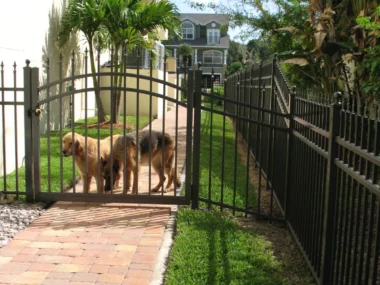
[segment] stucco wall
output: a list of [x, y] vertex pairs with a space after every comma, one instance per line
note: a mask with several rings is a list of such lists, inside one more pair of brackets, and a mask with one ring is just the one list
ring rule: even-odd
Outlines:
[[[124, 113], [124, 92], [121, 92], [120, 115], [137, 115], [137, 92], [132, 92], [128, 91], [125, 93], [126, 101], [126, 110]], [[167, 105], [167, 101], [165, 101], [165, 108], [163, 105], [164, 100], [156, 96], [152, 96], [152, 117], [161, 118], [163, 114], [163, 110], [166, 110]], [[149, 115], [150, 99], [151, 96], [141, 92], [138, 94], [139, 102], [139, 115]], [[106, 90], [100, 94], [104, 109], [106, 114], [110, 114], [111, 107], [111, 95], [112, 91]], [[100, 80], [100, 87], [111, 87], [111, 76], [102, 76]], [[163, 95], [163, 84], [152, 82], [152, 92]], [[139, 89], [149, 91], [150, 89], [150, 80], [140, 79], [139, 82]], [[137, 79], [134, 77], [127, 77], [126, 87], [136, 89], [137, 87]], [[152, 78], [163, 79], [164, 75], [163, 71], [157, 70], [153, 70]], [[149, 76], [151, 71], [148, 68], [139, 70], [140, 75]], [[137, 70], [135, 69], [127, 69], [127, 73], [136, 74]], [[100, 72], [110, 72], [110, 68], [102, 68]], [[122, 86], [124, 86], [124, 78], [123, 80]]]
[[[47, 78], [44, 65], [48, 56], [50, 60], [50, 82], [58, 79], [59, 69], [59, 57], [60, 51], [57, 47], [56, 42], [59, 26], [61, 11], [67, 0], [40, 0], [36, 1], [24, 0], [15, 0], [11, 1], [0, 1], [0, 11], [2, 11], [0, 22], [2, 40], [0, 46], [0, 60], [4, 65], [4, 83], [0, 83], [1, 87], [14, 87], [14, 79], [18, 88], [23, 86], [23, 69], [26, 59], [30, 60], [30, 66], [39, 68], [40, 85], [46, 83]], [[24, 139], [24, 116], [25, 112], [23, 106], [17, 107], [17, 113], [13, 106], [6, 106], [4, 110], [6, 119], [4, 129], [2, 119], [2, 110], [0, 106], [0, 136], [5, 137], [6, 157], [3, 157], [3, 142], [0, 140], [0, 177], [4, 174], [4, 160], [6, 164], [6, 174], [14, 171], [16, 163], [15, 158], [16, 144], [18, 148], [18, 166], [22, 165], [25, 154]], [[73, 48], [78, 56], [75, 67], [75, 73], [83, 72], [83, 58], [80, 58], [85, 48], [85, 42], [80, 38], [75, 38], [62, 51], [63, 58], [62, 63], [62, 76], [64, 77], [71, 72], [69, 65], [71, 59], [70, 53]], [[50, 128], [55, 129], [59, 127], [59, 99], [50, 104]], [[75, 97], [75, 118], [80, 118], [84, 115], [82, 109], [84, 109], [82, 95], [78, 93]], [[41, 133], [47, 132], [47, 113], [40, 119]], [[64, 107], [63, 118], [66, 126], [69, 121], [69, 109]], [[15, 92], [4, 92], [5, 101], [13, 100]], [[58, 86], [49, 88], [49, 97], [57, 94]], [[76, 80], [74, 88], [79, 89], [84, 83]], [[23, 92], [17, 92], [18, 101], [23, 102]], [[13, 77], [13, 63], [17, 65], [16, 78]], [[69, 98], [64, 98], [62, 106], [68, 107]], [[94, 100], [89, 99], [89, 109], [94, 109]], [[40, 92], [40, 98], [46, 98], [48, 92]], [[18, 138], [15, 142], [16, 119]], [[47, 105], [41, 107], [47, 110]], [[90, 87], [93, 82], [89, 82]]]

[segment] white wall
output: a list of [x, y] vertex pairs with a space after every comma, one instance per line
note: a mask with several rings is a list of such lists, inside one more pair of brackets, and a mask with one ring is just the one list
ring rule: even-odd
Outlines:
[[[43, 64], [47, 56], [50, 58], [50, 81], [57, 80], [59, 72], [59, 50], [55, 41], [58, 31], [59, 17], [61, 13], [61, 8], [68, 0], [14, 0], [10, 1], [0, 0], [0, 34], [1, 38], [0, 47], [0, 60], [4, 65], [4, 84], [0, 81], [0, 87], [13, 87], [13, 63], [17, 63], [17, 87], [23, 87], [23, 69], [26, 59], [30, 60], [30, 66], [40, 68], [40, 85], [47, 81], [44, 71]], [[6, 141], [6, 172], [9, 173], [15, 170], [15, 118], [14, 106], [5, 106], [5, 130], [3, 126], [1, 105], [0, 107], [0, 138], [5, 135]], [[74, 48], [77, 52], [76, 73], [83, 72], [84, 65], [83, 52], [85, 48], [85, 42], [79, 38], [70, 43], [63, 51], [64, 57], [63, 64], [64, 76], [70, 72], [69, 61], [70, 51]], [[41, 133], [47, 132], [47, 116], [50, 115], [50, 129], [59, 129], [59, 110], [60, 100], [50, 103], [50, 113], [45, 115], [41, 119]], [[24, 107], [18, 107], [17, 112], [18, 142], [18, 162], [20, 167], [24, 157]], [[83, 94], [75, 94], [75, 119], [84, 118], [84, 99]], [[94, 95], [89, 93], [88, 102], [89, 116], [93, 116], [95, 107]], [[3, 148], [3, 141], [0, 139], [0, 176], [2, 176], [4, 167]], [[13, 100], [14, 92], [4, 92], [5, 101]], [[66, 125], [69, 121], [69, 112], [66, 107], [63, 116]], [[84, 81], [76, 81], [75, 85], [76, 89], [84, 88]], [[52, 87], [49, 91], [51, 97], [57, 94], [58, 88]], [[62, 103], [64, 107], [68, 106], [69, 98], [65, 98]], [[19, 91], [18, 100], [23, 101], [23, 93]], [[42, 91], [39, 98], [45, 98], [48, 94]], [[88, 80], [88, 86], [92, 86], [92, 81]], [[41, 108], [47, 109], [46, 105]], [[0, 189], [4, 187], [0, 184]]]

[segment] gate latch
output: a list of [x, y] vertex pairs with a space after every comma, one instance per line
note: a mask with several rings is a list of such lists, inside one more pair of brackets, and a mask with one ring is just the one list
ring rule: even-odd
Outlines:
[[34, 115], [39, 117], [40, 116], [47, 113], [46, 111], [38, 106], [37, 106], [33, 109], [29, 109], [28, 114], [29, 117], [31, 117], [34, 112]]

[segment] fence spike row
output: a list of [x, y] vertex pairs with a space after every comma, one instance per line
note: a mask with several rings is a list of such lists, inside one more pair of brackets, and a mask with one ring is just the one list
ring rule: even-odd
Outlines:
[[340, 91], [334, 93], [335, 104], [341, 104], [342, 94]]

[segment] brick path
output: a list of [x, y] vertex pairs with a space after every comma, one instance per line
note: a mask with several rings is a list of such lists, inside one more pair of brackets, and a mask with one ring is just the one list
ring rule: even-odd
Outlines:
[[[58, 202], [37, 219], [28, 227], [17, 235], [8, 245], [0, 249], [0, 284], [49, 284], [53, 285], [68, 284], [76, 284], [80, 285], [95, 284], [148, 284], [159, 281], [155, 269], [161, 267], [164, 261], [157, 258], [164, 241], [165, 232], [176, 206], [164, 205], [115, 204], [102, 204], [75, 202]], [[186, 111], [183, 109], [179, 118], [179, 127], [186, 126]], [[173, 128], [173, 123], [166, 119], [166, 128]], [[178, 139], [181, 144], [185, 143], [185, 138], [181, 137], [181, 132]], [[175, 109], [167, 113], [169, 120], [173, 115]], [[161, 124], [159, 120], [155, 124]]]

